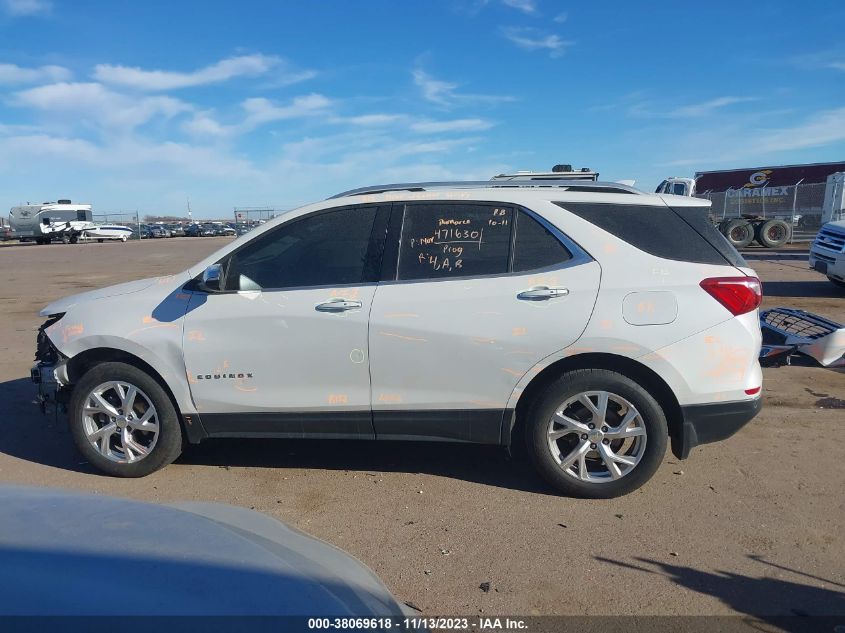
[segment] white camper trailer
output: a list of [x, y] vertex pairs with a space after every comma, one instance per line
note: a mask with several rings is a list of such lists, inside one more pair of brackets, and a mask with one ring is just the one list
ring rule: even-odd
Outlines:
[[[78, 233], [73, 226], [87, 225], [92, 223], [92, 206], [88, 204], [74, 204], [68, 199], [40, 204], [29, 204], [13, 207], [9, 214], [9, 221], [13, 236], [22, 241], [35, 241], [39, 244], [48, 243], [54, 239], [61, 239], [68, 236], [71, 241], [76, 241]], [[59, 225], [63, 226], [62, 230], [56, 230]]]

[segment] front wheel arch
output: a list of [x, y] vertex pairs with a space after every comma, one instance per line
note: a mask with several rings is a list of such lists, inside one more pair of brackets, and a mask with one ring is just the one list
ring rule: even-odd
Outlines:
[[683, 415], [680, 405], [671, 388], [656, 372], [641, 363], [628, 357], [605, 353], [585, 353], [564, 358], [550, 365], [537, 374], [525, 388], [518, 400], [512, 419], [506, 422], [510, 426], [505, 428], [505, 440], [512, 450], [520, 450], [524, 436], [525, 418], [532, 405], [545, 389], [566, 372], [578, 369], [602, 369], [617, 372], [642, 385], [654, 398], [664, 411], [667, 420], [672, 452], [676, 457], [681, 458], [683, 448], [680, 440], [683, 423]]
[[[112, 348], [93, 348], [80, 353], [72, 357], [67, 364], [68, 379], [74, 384], [87, 372], [97, 365], [107, 362], [121, 362], [135, 367], [149, 375], [162, 387], [171, 401], [179, 419], [185, 438], [194, 445], [207, 437], [198, 416], [184, 416], [181, 412], [178, 402], [169, 386], [156, 369], [142, 359], [128, 352]], [[186, 417], [191, 417], [190, 424], [186, 424]]]

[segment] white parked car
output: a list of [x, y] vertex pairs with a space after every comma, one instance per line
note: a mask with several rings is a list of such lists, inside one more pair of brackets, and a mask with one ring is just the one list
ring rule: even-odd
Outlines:
[[381, 186], [356, 190], [282, 214], [176, 276], [132, 282], [64, 298], [45, 307], [33, 377], [43, 401], [66, 403], [74, 441], [87, 460], [109, 475], [143, 476], [175, 460], [184, 444], [210, 437], [254, 437], [440, 440], [505, 445], [524, 441], [539, 472], [562, 493], [588, 497], [612, 497], [637, 489], [656, 472], [670, 440], [675, 454], [684, 459], [695, 445], [727, 438], [760, 411], [760, 284], [755, 274], [707, 219], [706, 200], [644, 193], [616, 183], [564, 181], [542, 184], [492, 181]]
[[833, 221], [823, 225], [811, 246], [809, 258], [809, 267], [825, 275], [835, 285], [845, 288], [845, 221]]

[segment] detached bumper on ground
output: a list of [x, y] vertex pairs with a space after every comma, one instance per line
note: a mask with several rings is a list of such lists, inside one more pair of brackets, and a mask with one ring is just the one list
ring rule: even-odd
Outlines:
[[762, 408], [762, 399], [758, 397], [751, 400], [711, 404], [681, 406], [683, 421], [672, 440], [672, 449], [674, 454], [681, 459], [687, 458], [691, 450], [698, 445], [720, 441], [732, 436], [755, 417]]

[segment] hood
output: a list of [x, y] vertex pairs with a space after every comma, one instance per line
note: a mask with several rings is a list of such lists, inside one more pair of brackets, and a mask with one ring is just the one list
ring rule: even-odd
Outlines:
[[[69, 491], [0, 486], [0, 561], [0, 615], [103, 616], [127, 618], [140, 615], [167, 616], [402, 616], [401, 606], [371, 570], [346, 553], [261, 513], [226, 505], [195, 503], [166, 506]], [[107, 598], [90, 600], [91, 586], [106, 588]], [[84, 538], [96, 533], [97, 539]]]
[[42, 316], [49, 316], [55, 314], [67, 312], [73, 306], [79, 303], [120, 295], [137, 292], [146, 289], [162, 279], [168, 278], [147, 278], [80, 293], [59, 299], [49, 304], [38, 313]]

